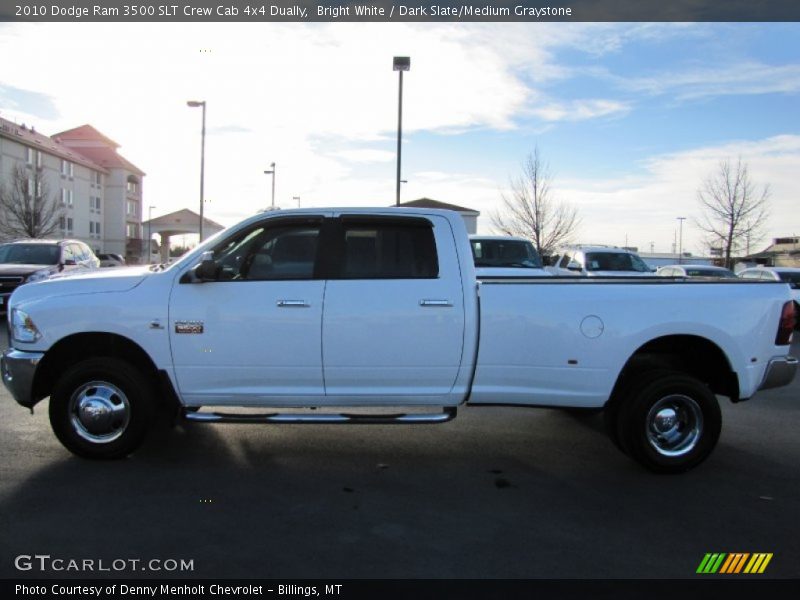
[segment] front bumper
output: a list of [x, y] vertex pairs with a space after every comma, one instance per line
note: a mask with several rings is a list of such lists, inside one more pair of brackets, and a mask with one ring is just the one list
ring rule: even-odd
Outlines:
[[40, 352], [25, 352], [13, 349], [7, 349], [0, 357], [0, 370], [4, 384], [17, 402], [21, 405], [29, 408], [33, 406], [36, 402], [33, 396], [33, 384], [37, 366], [45, 354]]
[[791, 356], [784, 356], [786, 357], [773, 358], [768, 365], [759, 390], [763, 390], [788, 385], [794, 379], [798, 366], [798, 359]]

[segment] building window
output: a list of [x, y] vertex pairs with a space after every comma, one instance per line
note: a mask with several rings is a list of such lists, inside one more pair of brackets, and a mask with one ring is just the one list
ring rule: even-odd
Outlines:
[[98, 237], [101, 235], [101, 224], [100, 222], [96, 222], [95, 225], [95, 232]]
[[127, 192], [132, 194], [136, 194], [138, 190], [138, 182], [129, 180], [127, 183]]
[[103, 186], [102, 185], [102, 174], [99, 172], [94, 171], [93, 173], [92, 171], [92, 183], [93, 183], [99, 187]]
[[69, 217], [67, 219], [67, 232], [72, 235], [73, 229], [73, 218]]
[[66, 218], [62, 216], [62, 217], [59, 218], [59, 227], [62, 232], [63, 233], [66, 229]]
[[69, 161], [62, 159], [61, 162], [61, 172], [62, 176], [69, 176], [71, 179], [74, 175], [74, 165]]
[[130, 216], [137, 216], [137, 212], [138, 204], [136, 201], [127, 200], [127, 215]]
[[134, 223], [127, 223], [127, 238], [139, 239], [138, 230], [138, 225]]
[[73, 191], [62, 188], [61, 191], [61, 204], [70, 208], [74, 207], [73, 206]]
[[41, 169], [42, 167], [42, 153], [43, 152], [40, 151], [36, 152], [36, 164], [37, 168]]
[[34, 151], [31, 147], [26, 147], [26, 162], [28, 165], [32, 165], [34, 161]]

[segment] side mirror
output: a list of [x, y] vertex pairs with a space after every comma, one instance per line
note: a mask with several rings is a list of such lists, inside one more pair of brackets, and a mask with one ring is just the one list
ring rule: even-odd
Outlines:
[[572, 260], [567, 264], [567, 269], [571, 271], [581, 271], [582, 269], [581, 264], [573, 260]]
[[206, 281], [216, 281], [218, 278], [219, 268], [213, 257], [213, 252], [209, 251], [205, 251], [202, 255], [200, 264], [195, 268], [195, 275], [201, 282]]
[[63, 262], [64, 267], [65, 266], [76, 266], [76, 261], [72, 259], [68, 259]]

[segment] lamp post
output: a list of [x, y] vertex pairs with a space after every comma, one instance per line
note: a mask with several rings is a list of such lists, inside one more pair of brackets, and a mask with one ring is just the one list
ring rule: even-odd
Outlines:
[[395, 56], [393, 60], [393, 70], [399, 73], [398, 113], [397, 155], [396, 193], [396, 205], [400, 204], [401, 168], [401, 150], [402, 128], [402, 111], [403, 89], [403, 71], [410, 71], [410, 57], [405, 57]]
[[299, 209], [300, 207], [300, 196], [293, 196], [293, 198], [292, 199], [297, 201], [297, 205]]
[[682, 264], [682, 233], [683, 221], [687, 218], [683, 217], [676, 217], [679, 222], [679, 239], [678, 260], [678, 264]]
[[202, 119], [201, 142], [201, 156], [200, 179], [200, 184], [199, 237], [199, 243], [202, 243], [203, 239], [204, 205], [204, 154], [205, 142], [206, 120], [206, 101], [187, 101], [187, 106], [192, 107], [202, 107]]
[[273, 162], [269, 165], [273, 168], [270, 170], [265, 170], [263, 174], [268, 174], [272, 176], [272, 181], [271, 190], [272, 188], [271, 197], [271, 210], [275, 210], [275, 186], [276, 168], [276, 164], [277, 163]]
[[148, 227], [147, 244], [148, 260], [148, 264], [151, 264], [151, 260], [152, 250], [151, 252], [152, 244], [151, 234], [152, 228], [152, 209], [156, 207], [152, 205], [148, 207]]

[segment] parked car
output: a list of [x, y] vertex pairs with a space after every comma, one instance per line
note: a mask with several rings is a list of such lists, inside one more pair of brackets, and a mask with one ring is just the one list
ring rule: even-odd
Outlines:
[[710, 265], [696, 265], [681, 264], [677, 265], [670, 265], [659, 267], [656, 272], [656, 275], [666, 277], [703, 278], [710, 278], [733, 279], [737, 277], [735, 273], [727, 268]]
[[796, 313], [798, 317], [797, 323], [797, 327], [800, 328], [800, 268], [786, 267], [755, 267], [753, 268], [746, 268], [738, 273], [738, 277], [748, 280], [775, 281], [779, 281], [789, 284], [791, 292], [795, 305]]
[[470, 241], [477, 277], [496, 276], [502, 277], [529, 276], [551, 276], [544, 269], [539, 255], [530, 240], [521, 237], [501, 236], [470, 235]]
[[[121, 269], [35, 283], [17, 288], [10, 301], [10, 346], [0, 361], [3, 382], [20, 405], [31, 408], [46, 397], [54, 435], [73, 453], [88, 458], [118, 458], [133, 452], [141, 443], [159, 403], [192, 423], [434, 424], [452, 420], [460, 408], [513, 405], [604, 409], [610, 437], [627, 455], [656, 472], [680, 472], [696, 466], [713, 451], [722, 429], [718, 395], [736, 402], [750, 399], [761, 390], [789, 384], [795, 375], [798, 360], [789, 355], [795, 311], [786, 286], [661, 280], [656, 286], [631, 278], [570, 280], [566, 278], [495, 278], [476, 282], [474, 262], [463, 218], [454, 211], [426, 209], [306, 209], [271, 211], [252, 217], [206, 241], [175, 264], [155, 269]], [[262, 408], [260, 412], [225, 411], [224, 407]], [[756, 303], [764, 308], [758, 315], [748, 309]]]
[[126, 265], [125, 259], [121, 255], [113, 253], [101, 253], [96, 255], [100, 262], [100, 267], [117, 267]]
[[560, 276], [618, 277], [623, 276], [654, 276], [653, 271], [636, 253], [626, 249], [613, 246], [593, 245], [578, 245], [562, 248], [553, 259], [552, 266], [546, 269], [553, 274]]
[[32, 239], [0, 244], [0, 312], [5, 310], [9, 296], [19, 285], [46, 279], [58, 274], [66, 274], [77, 271], [85, 271], [99, 268], [100, 262], [89, 246], [78, 240], [44, 240]]

